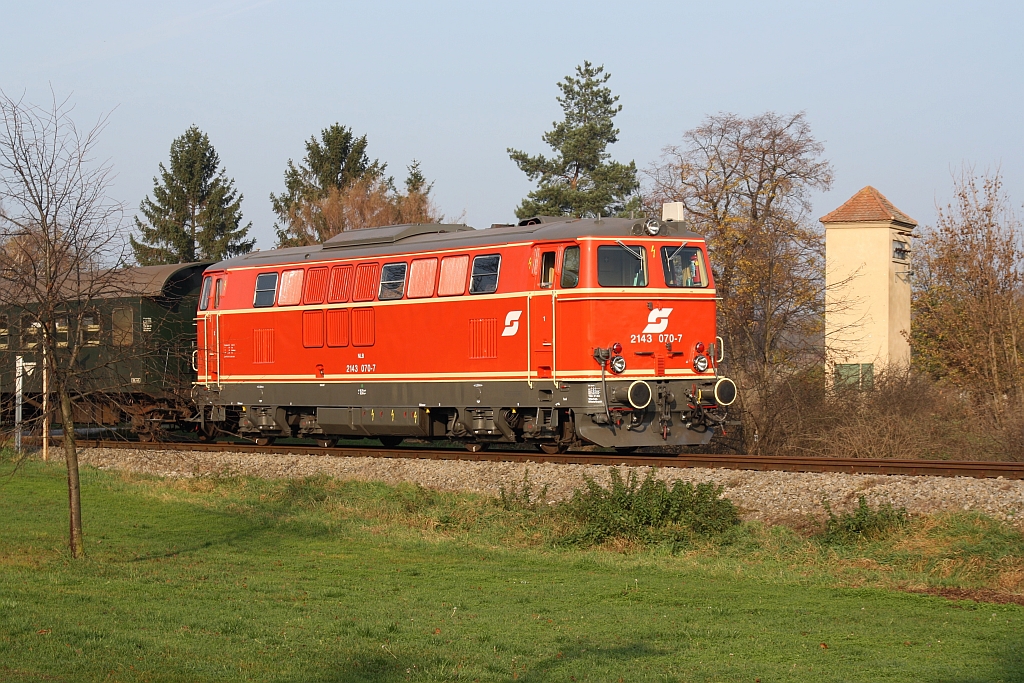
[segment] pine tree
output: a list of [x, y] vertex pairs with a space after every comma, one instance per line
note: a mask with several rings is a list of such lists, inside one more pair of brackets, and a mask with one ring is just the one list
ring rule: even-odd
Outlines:
[[358, 180], [372, 181], [382, 178], [387, 165], [375, 160], [371, 161], [366, 153], [367, 136], [355, 137], [351, 129], [336, 123], [322, 130], [319, 141], [314, 134], [306, 143], [306, 154], [304, 160], [297, 166], [290, 158], [284, 174], [285, 192], [278, 195], [270, 194], [273, 209], [278, 216], [279, 222], [275, 224], [279, 246], [295, 246], [309, 243], [308, 223], [299, 217], [300, 213], [307, 212], [309, 206], [326, 200], [331, 193], [345, 190]]
[[243, 196], [234, 189], [234, 181], [226, 177], [218, 156], [207, 135], [193, 125], [184, 134], [173, 141], [170, 150], [170, 170], [160, 163], [160, 178], [154, 178], [153, 199], [147, 196], [139, 206], [146, 222], [136, 216], [135, 220], [140, 239], [130, 238], [136, 261], [142, 265], [191, 262], [199, 260], [218, 260], [251, 251], [256, 239], [244, 240], [252, 224], [241, 226], [242, 216], [240, 209]]
[[524, 152], [508, 148], [509, 156], [531, 180], [538, 182], [538, 189], [530, 192], [515, 213], [520, 219], [538, 215], [574, 216], [626, 214], [639, 208], [637, 172], [634, 161], [625, 165], [611, 160], [606, 148], [617, 141], [619, 130], [614, 127], [613, 118], [623, 108], [606, 84], [610, 77], [603, 66], [594, 67], [588, 60], [576, 68], [576, 77], [570, 75], [557, 84], [562, 94], [557, 99], [565, 114], [564, 121], [552, 123], [553, 129], [543, 135], [543, 140], [557, 153], [550, 159], [542, 155], [530, 156]]

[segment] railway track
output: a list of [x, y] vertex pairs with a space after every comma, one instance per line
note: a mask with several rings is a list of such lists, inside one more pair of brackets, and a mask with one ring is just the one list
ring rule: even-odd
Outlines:
[[387, 449], [360, 446], [323, 448], [312, 445], [287, 445], [259, 446], [244, 443], [138, 442], [111, 440], [79, 440], [79, 447], [124, 448], [210, 452], [262, 453], [273, 455], [311, 455], [341, 457], [407, 458], [415, 459], [508, 462], [537, 462], [577, 464], [643, 466], [666, 468], [717, 468], [741, 470], [925, 476], [1024, 479], [1024, 463], [1010, 462], [876, 459], [693, 454], [686, 453], [674, 456], [633, 454], [629, 455], [585, 452], [554, 454], [508, 450], [493, 450], [473, 452], [457, 449], [439, 449], [412, 447]]

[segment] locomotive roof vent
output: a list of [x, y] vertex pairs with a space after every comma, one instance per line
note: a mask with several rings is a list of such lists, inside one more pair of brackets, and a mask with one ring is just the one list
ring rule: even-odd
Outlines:
[[405, 224], [400, 225], [361, 229], [342, 232], [326, 241], [322, 245], [322, 249], [334, 249], [373, 245], [390, 244], [419, 235], [468, 231], [473, 230], [469, 226], [463, 225], [441, 224]]

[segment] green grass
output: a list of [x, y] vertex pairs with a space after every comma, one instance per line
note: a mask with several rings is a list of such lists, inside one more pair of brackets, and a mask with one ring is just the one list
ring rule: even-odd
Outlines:
[[557, 542], [580, 529], [564, 510], [520, 499], [514, 506], [474, 496], [324, 479], [270, 482], [248, 479], [175, 481], [83, 469], [83, 501], [88, 558], [72, 562], [64, 549], [66, 496], [61, 466], [29, 462], [11, 478], [11, 463], [0, 463], [0, 656], [0, 680], [508, 681], [1024, 681], [1024, 607], [951, 601], [894, 590], [899, 587], [960, 586], [1020, 591], [1024, 540], [1010, 528], [975, 514], [916, 520], [882, 538], [827, 544], [781, 527], [741, 524], [712, 539], [644, 547], [620, 538], [590, 551], [563, 547]]

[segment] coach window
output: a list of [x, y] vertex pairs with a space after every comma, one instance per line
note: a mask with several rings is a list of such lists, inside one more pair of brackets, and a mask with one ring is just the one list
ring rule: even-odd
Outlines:
[[577, 286], [579, 282], [580, 258], [580, 249], [577, 245], [564, 248], [560, 287], [565, 288], [573, 288]]
[[702, 288], [708, 286], [708, 281], [703, 253], [699, 248], [684, 245], [678, 247], [666, 246], [661, 248], [661, 255], [666, 285], [672, 287]]
[[647, 285], [646, 251], [642, 245], [629, 246], [618, 240], [615, 245], [598, 246], [598, 281], [601, 286], [608, 287], [642, 287]]
[[486, 294], [496, 292], [498, 283], [500, 264], [500, 255], [487, 255], [474, 257], [470, 285], [470, 294]]
[[443, 257], [441, 264], [441, 272], [438, 287], [438, 296], [459, 296], [465, 294], [466, 283], [470, 258], [466, 255]]
[[22, 317], [22, 346], [26, 349], [31, 349], [35, 348], [39, 345], [42, 326], [38, 321], [34, 321], [30, 316], [27, 315]]
[[200, 310], [206, 311], [209, 308], [212, 278], [209, 276], [204, 277], [200, 298]]
[[8, 349], [10, 341], [10, 332], [8, 316], [2, 315], [0, 318], [0, 349]]
[[277, 299], [278, 306], [288, 306], [300, 304], [302, 289], [304, 269], [290, 269], [283, 272], [281, 276], [280, 287]]
[[81, 319], [81, 325], [80, 330], [83, 346], [98, 346], [100, 342], [101, 329], [100, 320], [97, 312], [94, 310], [87, 311]]
[[271, 272], [259, 274], [256, 279], [255, 293], [253, 307], [270, 307], [274, 305], [278, 280], [278, 272]]
[[555, 277], [555, 259], [556, 253], [552, 251], [550, 252], [543, 252], [541, 260], [541, 278], [540, 285], [543, 289], [552, 287]]
[[111, 317], [111, 342], [113, 346], [130, 346], [133, 342], [133, 324], [134, 320], [133, 309], [129, 307], [117, 307], [112, 310]]
[[404, 292], [407, 267], [407, 263], [392, 263], [384, 265], [381, 271], [380, 289], [378, 298], [382, 301], [402, 299]]
[[55, 334], [56, 344], [58, 348], [66, 348], [69, 344], [69, 321], [68, 317], [58, 317], [55, 322]]

